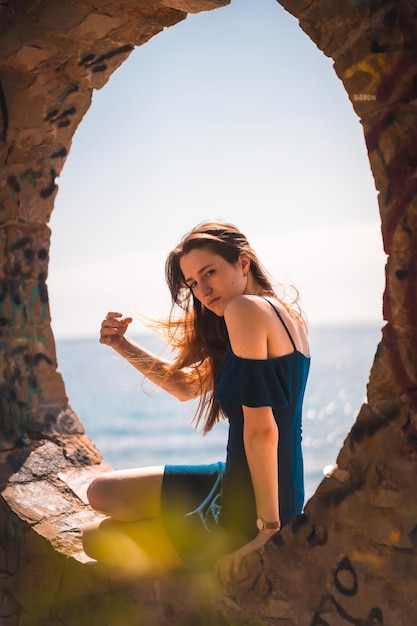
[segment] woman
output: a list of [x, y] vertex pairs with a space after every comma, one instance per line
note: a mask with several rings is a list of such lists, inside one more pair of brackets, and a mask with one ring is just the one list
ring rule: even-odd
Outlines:
[[268, 539], [302, 510], [304, 495], [301, 444], [301, 420], [302, 404], [309, 367], [309, 352], [305, 322], [295, 301], [291, 306], [279, 298], [246, 237], [233, 225], [219, 221], [208, 221], [194, 228], [169, 255], [166, 264], [166, 274], [173, 305], [168, 322], [158, 324], [167, 331], [168, 342], [176, 351], [175, 361], [165, 360], [147, 351], [129, 339], [125, 333], [132, 319], [111, 311], [102, 323], [100, 341], [114, 349], [149, 379], [182, 401], [200, 397], [197, 420], [203, 419], [206, 434], [222, 415], [230, 419], [226, 461], [204, 466], [169, 466], [111, 472], [94, 480], [87, 491], [91, 507], [109, 517], [88, 527], [84, 534], [84, 547], [87, 554], [103, 562], [135, 572], [184, 566], [199, 567], [215, 564], [221, 579], [227, 583], [238, 571], [243, 558], [262, 547]]

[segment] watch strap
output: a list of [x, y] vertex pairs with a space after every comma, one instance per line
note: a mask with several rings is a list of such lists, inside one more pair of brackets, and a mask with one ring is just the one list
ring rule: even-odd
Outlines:
[[276, 521], [270, 522], [272, 521], [267, 521], [260, 517], [258, 517], [257, 520], [257, 526], [259, 530], [268, 529], [270, 529], [279, 530], [281, 526], [280, 521]]

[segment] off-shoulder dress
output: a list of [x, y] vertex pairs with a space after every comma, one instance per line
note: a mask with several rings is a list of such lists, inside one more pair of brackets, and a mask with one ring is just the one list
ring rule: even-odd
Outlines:
[[302, 405], [310, 364], [310, 357], [297, 350], [295, 343], [277, 307], [266, 298], [280, 319], [292, 343], [293, 351], [287, 355], [261, 360], [236, 357], [229, 344], [216, 379], [216, 397], [229, 422], [229, 428], [226, 461], [205, 465], [166, 465], [162, 485], [161, 512], [164, 527], [179, 555], [187, 565], [198, 568], [209, 566], [223, 553], [231, 552], [255, 537], [257, 533], [256, 522], [257, 515], [254, 494], [243, 439], [243, 406], [252, 407], [271, 406], [279, 430], [278, 459], [279, 485], [279, 508], [282, 527], [303, 511], [304, 495], [303, 463], [301, 442], [302, 438]]

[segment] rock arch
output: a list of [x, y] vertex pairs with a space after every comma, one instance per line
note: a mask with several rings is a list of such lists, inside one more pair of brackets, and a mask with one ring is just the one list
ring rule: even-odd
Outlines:
[[85, 503], [85, 480], [102, 469], [101, 456], [70, 407], [56, 362], [55, 346], [50, 324], [47, 284], [49, 237], [48, 223], [57, 190], [55, 180], [64, 165], [74, 131], [90, 105], [93, 89], [100, 89], [132, 50], [165, 28], [186, 18], [187, 13], [220, 8], [230, 0], [9, 0], [0, 4], [0, 243], [3, 261], [0, 267], [0, 478], [1, 482], [0, 517], [0, 622], [6, 626], [100, 623], [111, 624], [274, 624], [323, 626], [333, 624], [389, 624], [414, 625], [417, 614], [416, 597], [417, 500], [414, 487], [417, 459], [417, 244], [417, 120], [415, 112], [417, 93], [417, 4], [410, 0], [284, 0], [280, 4], [298, 19], [302, 28], [323, 52], [334, 59], [334, 66], [362, 123], [379, 200], [384, 248], [388, 256], [383, 313], [386, 322], [370, 376], [367, 399], [338, 457], [338, 468], [324, 480], [302, 514], [262, 554], [251, 557], [243, 574], [227, 592], [205, 575], [172, 575], [133, 583], [115, 580], [99, 566], [86, 564], [80, 545], [80, 528], [92, 515]]

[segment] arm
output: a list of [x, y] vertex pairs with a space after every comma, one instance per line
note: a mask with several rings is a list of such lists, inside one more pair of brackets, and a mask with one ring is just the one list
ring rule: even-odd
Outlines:
[[279, 522], [278, 479], [278, 458], [277, 454], [279, 433], [272, 411], [271, 407], [265, 407], [255, 408], [243, 407], [244, 415], [244, 445], [255, 495], [257, 515], [267, 521], [273, 522]]
[[[277, 454], [278, 438], [278, 428], [273, 417], [271, 407], [252, 408], [243, 407], [244, 415], [244, 444], [254, 490], [258, 517], [262, 517], [267, 522], [279, 522], [278, 479]], [[278, 531], [274, 529], [265, 529], [257, 533], [255, 538], [231, 554], [224, 555], [216, 562], [216, 569], [221, 580], [227, 584], [231, 582], [233, 576], [237, 574], [240, 568], [242, 561], [245, 557], [262, 548], [271, 536]]]
[[121, 313], [109, 312], [102, 323], [99, 342], [110, 346], [153, 383], [170, 393], [182, 401], [190, 400], [198, 396], [199, 390], [198, 382], [189, 370], [178, 370], [168, 375], [168, 369], [171, 364], [169, 360], [163, 359], [152, 353], [124, 335], [133, 318], [123, 318]]
[[[279, 522], [278, 475], [278, 458], [277, 453], [279, 433], [271, 407], [267, 406], [252, 408], [243, 406], [244, 422], [244, 445], [254, 491], [258, 516], [269, 522]], [[245, 358], [264, 359], [268, 357], [268, 347], [266, 327], [262, 311], [253, 300], [242, 297], [238, 297], [229, 304], [225, 312], [225, 319], [233, 351], [238, 356]], [[218, 573], [224, 582], [229, 582], [233, 574], [237, 573], [244, 557], [261, 548], [276, 530], [264, 529], [254, 539], [233, 553], [220, 558], [217, 564]]]

